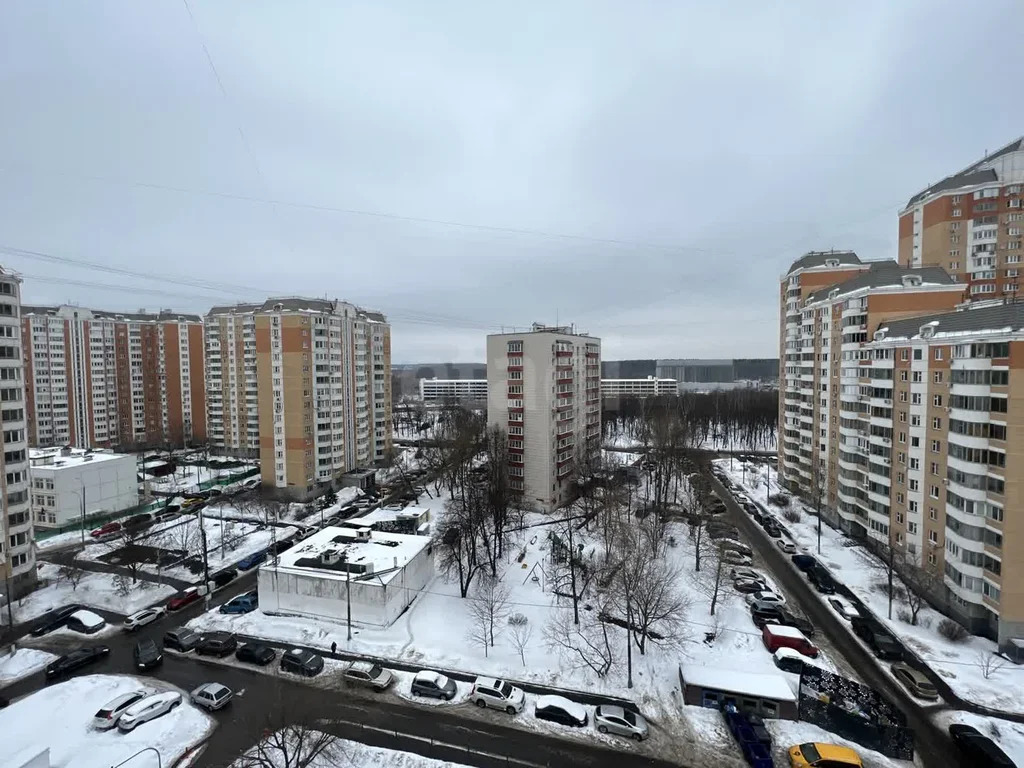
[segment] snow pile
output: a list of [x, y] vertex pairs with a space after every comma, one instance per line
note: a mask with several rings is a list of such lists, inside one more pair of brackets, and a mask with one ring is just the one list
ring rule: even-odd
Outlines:
[[39, 567], [40, 579], [50, 582], [45, 586], [35, 590], [13, 605], [13, 610], [16, 622], [31, 621], [51, 610], [72, 603], [78, 603], [99, 609], [128, 614], [166, 599], [176, 591], [169, 586], [141, 581], [131, 586], [128, 594], [122, 594], [116, 584], [115, 575], [100, 573], [84, 573], [76, 587], [59, 577], [59, 567], [44, 562]]
[[54, 654], [31, 648], [18, 648], [12, 653], [5, 656], [0, 656], [0, 686], [5, 686], [43, 670], [49, 663], [57, 658]]
[[808, 722], [772, 719], [767, 719], [765, 725], [773, 739], [773, 755], [776, 765], [789, 765], [788, 750], [791, 746], [809, 742], [819, 742], [849, 747], [856, 751], [865, 765], [874, 768], [913, 768], [914, 763], [887, 757], [878, 752], [866, 748], [854, 742], [847, 740]]
[[[305, 765], [309, 768], [335, 768], [343, 765], [349, 768], [469, 768], [465, 765], [423, 757], [412, 753], [375, 747], [344, 739], [327, 740], [324, 750]], [[261, 743], [261, 759], [278, 768], [293, 764], [285, 759], [286, 749], [288, 757], [302, 759], [310, 756], [310, 744], [323, 743], [322, 734], [318, 732], [308, 732], [301, 737], [289, 738], [288, 732], [279, 732]], [[246, 760], [240, 760], [234, 764], [239, 768], [251, 764]], [[256, 746], [249, 753], [256, 753]], [[279, 743], [281, 748], [274, 748]]]
[[[140, 726], [128, 733], [92, 730], [91, 725], [94, 714], [108, 701], [119, 695], [142, 688], [153, 689], [153, 680], [128, 676], [90, 675], [75, 678], [40, 690], [0, 711], [0, 733], [5, 734], [4, 753], [9, 755], [45, 747], [50, 749], [50, 764], [62, 768], [91, 768], [118, 764], [147, 747], [155, 747], [161, 754], [163, 765], [173, 765], [187, 749], [204, 740], [214, 727], [213, 720], [185, 701], [167, 714]], [[133, 759], [132, 765], [141, 768], [155, 768], [158, 759], [150, 752]], [[55, 713], [59, 713], [60, 728], [47, 728], [44, 724], [53, 722]]]

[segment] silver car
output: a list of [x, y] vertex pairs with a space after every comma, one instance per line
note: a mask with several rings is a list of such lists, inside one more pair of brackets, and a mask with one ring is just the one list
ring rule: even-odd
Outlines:
[[144, 690], [136, 690], [119, 696], [108, 702], [95, 714], [92, 724], [96, 730], [109, 730], [115, 728], [119, 718], [131, 706], [145, 698], [149, 694]]
[[617, 705], [599, 705], [595, 711], [594, 722], [599, 732], [605, 734], [609, 733], [627, 737], [639, 741], [645, 740], [649, 735], [648, 725], [645, 719], [640, 715]]
[[233, 692], [227, 687], [218, 683], [206, 683], [193, 690], [190, 695], [190, 700], [195, 704], [202, 707], [211, 712], [221, 709], [229, 703], [233, 696]]

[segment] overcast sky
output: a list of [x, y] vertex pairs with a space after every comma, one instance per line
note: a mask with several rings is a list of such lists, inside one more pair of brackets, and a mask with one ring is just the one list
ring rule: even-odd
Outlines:
[[[912, 193], [1024, 133], [1022, 5], [1014, 0], [971, 3], [918, 0], [846, 3], [665, 2], [324, 2], [190, 0], [194, 23], [183, 0], [13, 0], [0, 5], [0, 263], [25, 273], [24, 301], [128, 310], [165, 307], [203, 313], [214, 303], [298, 294], [343, 298], [390, 314], [395, 362], [482, 361], [485, 334], [502, 326], [571, 321], [604, 340], [604, 357], [777, 357], [777, 280], [792, 260], [808, 249], [853, 248], [866, 258], [896, 257], [897, 211]], [[141, 273], [141, 278], [82, 266], [81, 261]]]

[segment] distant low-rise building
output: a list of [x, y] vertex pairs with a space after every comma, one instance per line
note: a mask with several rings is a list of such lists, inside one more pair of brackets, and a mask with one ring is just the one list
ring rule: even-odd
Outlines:
[[433, 378], [429, 379], [421, 378], [419, 382], [419, 388], [420, 398], [425, 402], [442, 402], [456, 400], [487, 400], [487, 379], [443, 379]]
[[138, 504], [138, 485], [136, 461], [134, 456], [109, 452], [66, 448], [30, 449], [31, 507], [36, 527], [41, 529], [59, 527], [102, 512], [116, 512], [132, 508]]
[[389, 627], [435, 576], [430, 537], [390, 533], [361, 528], [326, 527], [278, 556], [277, 564], [271, 562], [261, 567], [258, 576], [259, 606], [264, 613], [312, 617], [345, 623], [350, 604], [352, 624], [376, 627]]
[[616, 397], [647, 397], [661, 395], [676, 395], [678, 391], [676, 379], [660, 378], [649, 376], [645, 378], [625, 379], [601, 379], [601, 393], [603, 398]]

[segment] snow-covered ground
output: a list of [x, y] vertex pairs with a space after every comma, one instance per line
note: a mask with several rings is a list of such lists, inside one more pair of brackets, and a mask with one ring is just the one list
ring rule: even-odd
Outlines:
[[[751, 444], [747, 442], [715, 435], [710, 436], [706, 439], [697, 438], [693, 444], [694, 448], [712, 451], [759, 452], [770, 452], [776, 450], [776, 438], [774, 434], [763, 440]], [[628, 428], [605, 436], [602, 446], [607, 449], [630, 450], [643, 450], [643, 441], [637, 432]]]
[[194, 492], [199, 490], [199, 484], [210, 480], [229, 477], [243, 473], [250, 469], [256, 468], [255, 464], [225, 469], [216, 469], [203, 466], [182, 465], [177, 467], [174, 474], [148, 480], [151, 490], [162, 493], [171, 492]]
[[[78, 677], [44, 688], [0, 711], [0, 733], [4, 734], [3, 752], [6, 757], [21, 756], [28, 758], [34, 750], [45, 747], [50, 748], [50, 765], [62, 768], [90, 768], [116, 765], [147, 747], [156, 747], [164, 765], [172, 765], [191, 747], [206, 739], [214, 726], [213, 720], [188, 702], [187, 694], [183, 694], [183, 702], [167, 714], [139, 726], [130, 732], [92, 730], [91, 723], [94, 714], [107, 702], [121, 694], [140, 689], [156, 691], [153, 679], [114, 675], [91, 675]], [[134, 759], [130, 765], [139, 768], [157, 768], [157, 756], [148, 752]], [[46, 727], [56, 718], [60, 718], [58, 727]]]
[[[899, 599], [893, 601], [893, 618], [888, 620], [888, 597], [873, 585], [886, 581], [886, 570], [883, 562], [860, 545], [848, 546], [853, 542], [840, 532], [823, 523], [820, 560], [874, 612], [875, 616], [899, 636], [964, 699], [982, 705], [1011, 712], [1024, 713], [1024, 667], [1005, 664], [985, 677], [981, 660], [992, 656], [998, 647], [992, 641], [973, 635], [961, 643], [950, 642], [938, 633], [937, 627], [943, 616], [926, 605], [920, 609], [917, 626], [898, 619], [899, 610], [906, 607]], [[766, 468], [764, 464], [744, 464], [738, 460], [721, 459], [716, 462], [754, 500], [763, 504], [782, 520], [800, 549], [816, 554], [817, 519], [801, 511], [804, 506], [794, 498], [791, 507], [801, 513], [801, 521], [793, 523], [783, 518], [783, 509], [768, 502], [765, 482]], [[774, 470], [771, 474], [772, 493], [779, 492]]]
[[[335, 739], [328, 742], [325, 749], [309, 763], [303, 762], [309, 768], [335, 768], [343, 765], [349, 768], [468, 768], [462, 764], [437, 760], [406, 752], [375, 747], [358, 742], [344, 739]], [[285, 760], [284, 750], [287, 749], [290, 757], [309, 757], [311, 752], [301, 749], [299, 740], [289, 738], [285, 730], [263, 743], [262, 758], [270, 765], [280, 768], [295, 764]], [[301, 743], [308, 744], [322, 742], [319, 733], [306, 734]], [[239, 760], [235, 765], [240, 767], [251, 763]], [[280, 744], [283, 749], [275, 748], [273, 744]], [[250, 752], [255, 753], [256, 747]]]
[[14, 603], [13, 610], [15, 621], [19, 623], [32, 620], [55, 608], [72, 603], [77, 603], [113, 612], [127, 614], [164, 600], [174, 593], [174, 589], [165, 585], [139, 581], [124, 594], [118, 589], [116, 577], [112, 574], [84, 572], [76, 588], [69, 581], [58, 578], [59, 568], [51, 563], [40, 563], [39, 576], [50, 583], [30, 593], [21, 600]]
[[0, 687], [8, 685], [16, 681], [40, 671], [49, 663], [57, 658], [54, 654], [31, 648], [19, 648], [12, 653], [0, 656]]
[[915, 763], [891, 758], [852, 742], [809, 722], [784, 720], [765, 720], [765, 726], [773, 737], [775, 765], [787, 765], [789, 761], [787, 751], [792, 746], [809, 742], [822, 742], [853, 748], [861, 758], [866, 768], [910, 768]]
[[964, 723], [974, 727], [984, 734], [992, 738], [1016, 765], [1024, 765], [1024, 725], [1000, 719], [986, 717], [962, 711], [945, 711], [936, 715], [935, 719], [945, 731], [951, 723]]

